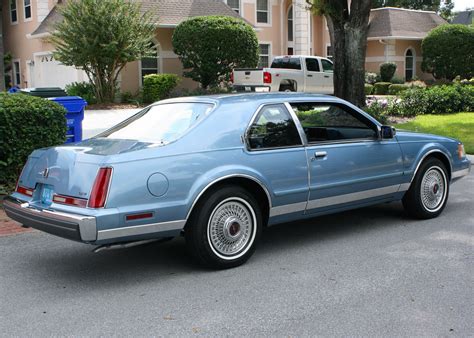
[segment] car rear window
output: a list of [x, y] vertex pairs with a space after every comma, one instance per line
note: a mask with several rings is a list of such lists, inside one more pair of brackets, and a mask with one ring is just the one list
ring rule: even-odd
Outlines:
[[153, 106], [136, 114], [129, 119], [97, 137], [104, 137], [112, 139], [118, 139], [137, 140], [143, 142], [166, 144], [176, 140], [182, 136], [188, 130], [195, 125], [210, 113], [214, 105], [209, 103], [172, 103], [168, 104], [162, 104]]
[[272, 68], [290, 69], [301, 70], [301, 65], [300, 58], [294, 58], [287, 57], [283, 58], [277, 58], [273, 60], [271, 67]]

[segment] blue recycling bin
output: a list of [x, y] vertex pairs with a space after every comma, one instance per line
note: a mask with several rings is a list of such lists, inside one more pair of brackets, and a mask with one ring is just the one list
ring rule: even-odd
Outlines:
[[67, 112], [66, 116], [67, 120], [67, 128], [68, 126], [66, 137], [67, 135], [66, 143], [78, 142], [82, 140], [82, 122], [84, 118], [84, 112], [87, 102], [82, 98], [78, 96], [66, 96], [62, 97], [58, 97], [48, 98], [50, 100], [62, 105], [66, 108]]

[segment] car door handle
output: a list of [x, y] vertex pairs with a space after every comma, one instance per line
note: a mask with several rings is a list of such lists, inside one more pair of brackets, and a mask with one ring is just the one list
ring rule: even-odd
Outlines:
[[329, 78], [331, 76], [328, 75], [324, 75], [325, 78]]
[[308, 73], [307, 77], [313, 77], [313, 75], [309, 74]]
[[327, 156], [327, 152], [325, 151], [316, 151], [314, 155], [316, 159], [319, 158], [323, 158]]

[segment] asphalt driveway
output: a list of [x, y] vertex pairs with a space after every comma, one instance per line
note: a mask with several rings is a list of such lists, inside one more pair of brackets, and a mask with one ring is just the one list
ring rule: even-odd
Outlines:
[[400, 204], [387, 204], [301, 222], [275, 226], [264, 233], [264, 239], [253, 258], [245, 266], [225, 271], [206, 271], [193, 265], [185, 253], [184, 241], [180, 238], [170, 242], [93, 254], [90, 247], [37, 232], [0, 237], [0, 332], [6, 336], [96, 335], [227, 336], [311, 336], [315, 335], [406, 336], [473, 336], [474, 325], [474, 173], [453, 185], [448, 205], [441, 217], [427, 221], [415, 221], [404, 217]]

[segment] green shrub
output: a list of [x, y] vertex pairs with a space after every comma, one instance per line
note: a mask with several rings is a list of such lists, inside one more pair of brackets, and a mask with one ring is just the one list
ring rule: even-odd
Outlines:
[[382, 82], [390, 82], [394, 75], [397, 68], [397, 66], [395, 63], [391, 62], [385, 62], [380, 65], [380, 74]]
[[391, 84], [388, 89], [388, 94], [391, 95], [397, 95], [402, 92], [409, 89], [410, 88], [408, 85], [402, 84]]
[[390, 82], [393, 84], [405, 84], [405, 80], [404, 79], [397, 76], [393, 76]]
[[474, 86], [466, 86], [454, 84], [452, 85], [443, 85], [424, 88], [416, 88], [410, 89], [401, 93], [401, 103], [399, 109], [399, 113], [404, 116], [414, 116], [422, 114], [447, 114], [461, 112], [461, 111], [470, 112], [474, 112]]
[[65, 90], [69, 96], [79, 96], [83, 98], [89, 104], [93, 104], [97, 103], [97, 99], [96, 99], [94, 87], [90, 83], [86, 82], [75, 82], [65, 86]]
[[21, 94], [10, 94], [0, 93], [0, 145], [0, 184], [10, 184], [14, 183], [22, 168], [25, 163], [28, 156], [34, 149], [56, 145], [64, 143], [66, 139], [66, 110], [60, 105], [51, 101], [37, 97]]
[[470, 78], [474, 76], [474, 26], [468, 26], [457, 24], [446, 24], [437, 27], [430, 31], [428, 35], [422, 40], [422, 51], [423, 59], [421, 67], [423, 71], [430, 73], [437, 79], [444, 78], [451, 80], [459, 75], [463, 78]]
[[379, 95], [387, 95], [388, 91], [388, 89], [391, 84], [390, 82], [378, 82], [374, 84], [374, 94]]
[[369, 95], [373, 94], [374, 88], [374, 86], [370, 84], [368, 84], [366, 83], [364, 87], [365, 93], [365, 95]]
[[254, 28], [243, 20], [225, 16], [200, 16], [191, 18], [181, 23], [175, 28], [172, 38], [174, 52], [179, 56], [185, 70], [183, 75], [201, 83], [203, 88], [215, 86], [227, 78], [233, 68], [253, 68], [257, 66], [259, 58], [259, 48], [258, 41]]
[[144, 76], [143, 85], [143, 98], [144, 102], [149, 103], [157, 101], [169, 97], [171, 92], [178, 84], [180, 79], [177, 75], [173, 74], [153, 74]]

